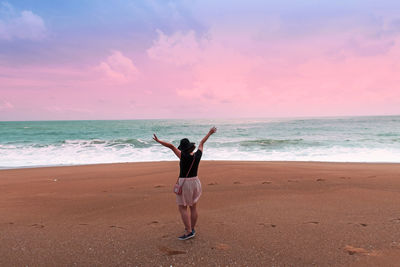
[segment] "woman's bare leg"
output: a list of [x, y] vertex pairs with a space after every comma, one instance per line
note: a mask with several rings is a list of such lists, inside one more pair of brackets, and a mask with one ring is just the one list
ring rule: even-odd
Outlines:
[[186, 230], [189, 234], [192, 231], [191, 224], [189, 217], [189, 212], [188, 214], [187, 206], [179, 205], [179, 211], [181, 215], [182, 220], [184, 224]]
[[197, 210], [196, 203], [191, 206], [190, 205], [190, 210], [191, 216], [190, 214], [191, 224], [191, 225], [192, 230], [195, 226], [197, 221], [198, 215]]

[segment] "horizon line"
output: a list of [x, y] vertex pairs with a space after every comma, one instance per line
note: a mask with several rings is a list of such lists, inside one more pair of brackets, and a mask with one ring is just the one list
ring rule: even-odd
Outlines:
[[121, 119], [71, 119], [37, 120], [0, 120], [0, 122], [47, 122], [68, 121], [133, 121], [154, 120], [152, 121], [161, 120], [185, 120], [183, 121], [192, 120], [225, 120], [248, 119], [307, 119], [330, 118], [339, 118], [362, 117], [393, 117], [400, 116], [400, 114], [391, 114], [387, 115], [341, 115], [319, 116], [286, 116], [264, 117], [227, 117], [205, 118], [199, 118], [201, 117], [195, 118], [143, 118]]

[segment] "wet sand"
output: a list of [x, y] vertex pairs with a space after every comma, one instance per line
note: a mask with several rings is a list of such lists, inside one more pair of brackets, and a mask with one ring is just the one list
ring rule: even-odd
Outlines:
[[118, 266], [235, 266], [399, 266], [400, 258], [400, 164], [325, 163], [303, 162], [252, 162], [202, 161], [199, 174], [203, 187], [203, 194], [199, 203], [199, 221], [196, 227], [197, 235], [193, 240], [179, 241], [176, 237], [184, 232], [171, 189], [178, 173], [178, 162], [131, 163], [6, 170], [0, 170], [0, 266], [15, 266]]

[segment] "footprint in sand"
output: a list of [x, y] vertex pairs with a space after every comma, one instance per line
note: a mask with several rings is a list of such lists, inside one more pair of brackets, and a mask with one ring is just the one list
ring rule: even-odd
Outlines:
[[104, 193], [109, 192], [106, 190], [101, 191]]
[[156, 221], [153, 221], [149, 223], [148, 224], [148, 225], [155, 226], [159, 224], [159, 222], [155, 220]]
[[85, 226], [89, 224], [84, 223], [81, 223], [77, 225]]
[[32, 224], [31, 227], [40, 228], [44, 228], [45, 226], [41, 224]]
[[14, 223], [15, 222], [10, 222], [7, 224], [13, 225]]
[[188, 252], [184, 251], [176, 250], [163, 246], [160, 246], [158, 247], [160, 251], [164, 253], [164, 254], [169, 256], [182, 254], [186, 254]]
[[319, 178], [315, 180], [318, 182], [325, 181], [325, 179]]
[[350, 225], [354, 225], [358, 226], [367, 227], [368, 225], [369, 224], [361, 223], [354, 223], [350, 222], [346, 224]]
[[[278, 225], [273, 224], [268, 224], [269, 226], [274, 228]], [[259, 223], [259, 225], [267, 226], [267, 224], [263, 223]]]
[[363, 248], [359, 248], [348, 245], [347, 244], [344, 248], [344, 252], [345, 250], [349, 255], [360, 254], [368, 254], [369, 252], [369, 251]]
[[315, 225], [320, 223], [317, 221], [311, 221], [309, 222], [305, 222], [305, 224], [314, 224]]
[[126, 230], [126, 228], [114, 225], [108, 226], [111, 228], [115, 228], [122, 229]]
[[271, 184], [273, 182], [269, 181], [266, 181], [262, 182], [262, 184]]
[[232, 184], [241, 184], [241, 182], [240, 181], [236, 181]]
[[219, 183], [213, 182], [209, 183], [208, 185], [212, 186], [215, 185], [219, 185], [217, 184]]
[[226, 250], [230, 249], [230, 246], [226, 244], [222, 243], [217, 243], [216, 245], [211, 248], [212, 249], [222, 250]]
[[160, 184], [159, 185], [155, 185], [154, 188], [159, 188], [166, 187], [164, 185]]

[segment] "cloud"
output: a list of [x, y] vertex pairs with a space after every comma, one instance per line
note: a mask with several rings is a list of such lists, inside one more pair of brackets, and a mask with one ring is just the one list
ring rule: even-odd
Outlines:
[[1, 100], [0, 103], [0, 110], [2, 110], [13, 109], [14, 107], [11, 103], [7, 101]]
[[187, 65], [191, 65], [197, 63], [201, 54], [200, 43], [196, 39], [195, 32], [192, 30], [186, 33], [180, 32], [181, 31], [176, 32], [170, 36], [164, 34], [161, 30], [157, 30], [158, 35], [158, 39], [153, 42], [153, 46], [147, 50], [147, 55], [152, 59], [174, 64], [178, 66]]
[[[197, 35], [192, 31], [185, 32], [179, 31], [168, 35], [158, 30], [158, 37], [147, 51], [154, 64], [162, 62], [167, 73], [179, 72], [190, 78], [190, 81], [181, 82], [175, 79], [171, 83], [175, 90], [175, 95], [183, 102], [209, 108], [208, 114], [216, 113], [221, 114], [226, 110], [240, 110], [243, 115], [263, 114], [292, 116], [294, 114], [306, 115], [315, 114], [327, 115], [338, 114], [368, 114], [370, 106], [376, 111], [384, 108], [381, 104], [389, 99], [398, 96], [396, 72], [400, 69], [396, 59], [400, 50], [396, 45], [400, 40], [394, 36], [376, 36], [374, 31], [370, 34], [336, 33], [331, 36], [318, 35], [295, 41], [295, 45], [287, 40], [254, 40], [256, 29], [249, 32], [241, 31], [230, 32], [220, 25], [211, 27], [204, 35]], [[336, 102], [343, 106], [341, 113], [337, 110]], [[354, 104], [355, 99], [360, 102]], [[166, 84], [172, 80], [166, 80]]]
[[46, 106], [48, 107], [44, 107], [43, 109], [50, 112], [61, 113], [66, 113], [70, 112], [75, 113], [93, 113], [93, 111], [89, 109], [81, 108], [62, 107], [59, 106]]
[[206, 35], [196, 38], [194, 31], [182, 32], [176, 32], [169, 36], [157, 29], [158, 38], [147, 51], [148, 55], [151, 59], [169, 64], [176, 67], [185, 67], [189, 69], [193, 78], [191, 87], [187, 88], [176, 88], [176, 93], [179, 97], [190, 100], [202, 101], [219, 103], [221, 101], [229, 102], [231, 98], [246, 97], [248, 94], [248, 85], [247, 80], [250, 78], [249, 73], [258, 66], [260, 62], [257, 56], [250, 56], [246, 55], [240, 51], [240, 46], [227, 46], [226, 41], [237, 44], [235, 37], [227, 40], [225, 35], [219, 30], [211, 29]]
[[37, 41], [45, 38], [47, 34], [47, 30], [43, 19], [39, 16], [28, 10], [24, 10], [20, 12], [16, 12], [12, 6], [8, 3], [2, 3], [0, 10], [0, 40], [11, 40], [18, 39], [33, 40]]
[[135, 79], [139, 73], [139, 71], [131, 59], [123, 55], [120, 51], [115, 50], [112, 51], [110, 56], [108, 56], [106, 60], [100, 63], [95, 69], [105, 74], [109, 78], [114, 81], [121, 82], [127, 82]]

